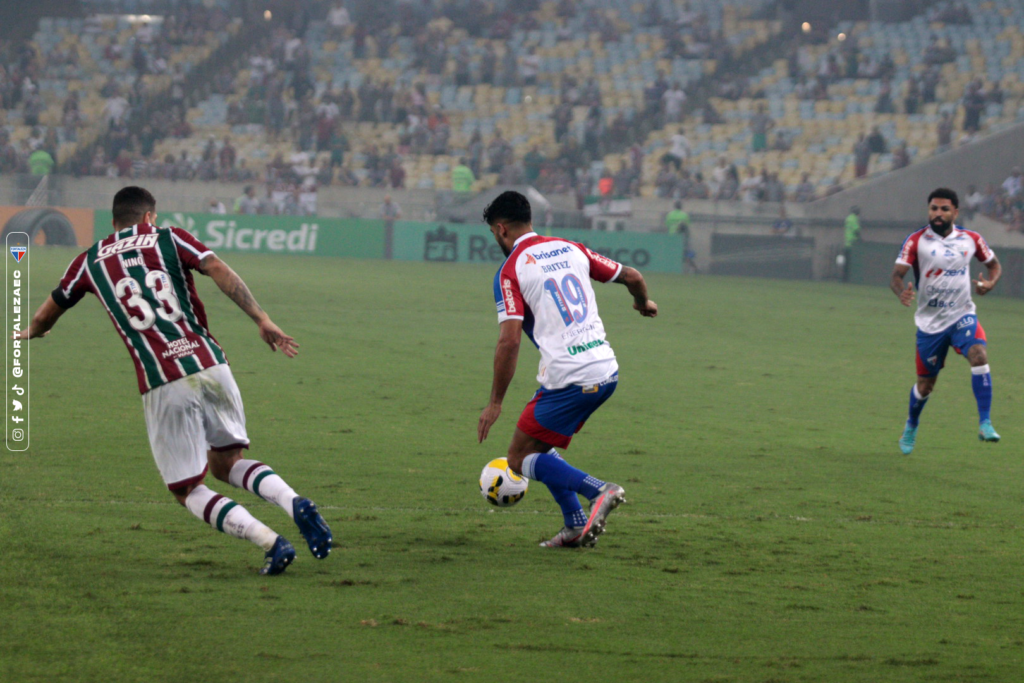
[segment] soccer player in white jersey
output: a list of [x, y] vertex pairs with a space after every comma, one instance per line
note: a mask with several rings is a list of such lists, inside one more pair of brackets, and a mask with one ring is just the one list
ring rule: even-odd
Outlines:
[[[971, 368], [973, 389], [979, 414], [979, 440], [998, 443], [1000, 437], [991, 423], [992, 383], [987, 355], [986, 336], [972, 300], [970, 266], [972, 258], [982, 262], [987, 269], [988, 280], [981, 273], [973, 283], [975, 292], [981, 297], [992, 290], [1000, 278], [1002, 270], [998, 259], [980, 234], [954, 225], [958, 214], [958, 196], [948, 188], [938, 188], [928, 196], [929, 224], [911, 234], [904, 242], [891, 276], [891, 288], [904, 306], [910, 306], [915, 296], [915, 285], [920, 294], [915, 319], [917, 327], [917, 381], [911, 391], [908, 420], [898, 446], [905, 455], [911, 453], [915, 444], [920, 415], [932, 392], [950, 346], [967, 359]], [[903, 278], [911, 268], [914, 273], [914, 283], [904, 283]]]
[[257, 324], [259, 336], [274, 351], [280, 349], [287, 358], [296, 356], [298, 345], [264, 313], [241, 278], [200, 241], [181, 228], [157, 228], [155, 198], [142, 187], [125, 187], [113, 197], [113, 232], [74, 259], [56, 288], [16, 338], [29, 339], [47, 335], [60, 317], [89, 293], [98, 296], [135, 364], [151, 447], [159, 471], [172, 495], [188, 510], [215, 529], [257, 544], [266, 552], [261, 574], [281, 574], [296, 556], [292, 545], [232, 500], [209, 489], [202, 483], [208, 470], [221, 481], [246, 490], [280, 506], [292, 517], [316, 558], [324, 559], [331, 550], [331, 531], [311, 500], [299, 496], [278, 474], [259, 461], [242, 458], [242, 450], [249, 446], [241, 397], [222, 349], [209, 331], [204, 307], [195, 290], [192, 270], [206, 275]]
[[[478, 421], [478, 439], [482, 444], [501, 412], [503, 399], [515, 372], [521, 336], [525, 332], [541, 353], [538, 381], [541, 385], [520, 416], [508, 452], [509, 468], [527, 478], [545, 483], [563, 512], [564, 527], [551, 539], [540, 544], [545, 547], [592, 547], [604, 529], [608, 514], [624, 501], [624, 489], [617, 484], [607, 483], [569, 465], [554, 448], [566, 448], [589, 416], [611, 396], [618, 383], [618, 364], [607, 340], [590, 279], [624, 284], [634, 299], [633, 307], [644, 317], [656, 317], [659, 307], [647, 297], [647, 286], [641, 274], [567, 239], [540, 236], [533, 232], [530, 204], [524, 195], [510, 191], [502, 193], [485, 209], [484, 219], [507, 258], [494, 278], [494, 292], [500, 326], [490, 400]], [[584, 512], [578, 494], [590, 500], [590, 513]]]

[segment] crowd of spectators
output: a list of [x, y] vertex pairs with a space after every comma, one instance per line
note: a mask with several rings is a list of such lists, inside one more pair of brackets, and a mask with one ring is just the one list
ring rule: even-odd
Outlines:
[[969, 186], [963, 202], [963, 209], [968, 220], [978, 213], [1007, 224], [1007, 231], [1024, 232], [1024, 176], [1019, 166], [1013, 168], [1002, 184], [989, 184], [983, 190], [973, 185]]

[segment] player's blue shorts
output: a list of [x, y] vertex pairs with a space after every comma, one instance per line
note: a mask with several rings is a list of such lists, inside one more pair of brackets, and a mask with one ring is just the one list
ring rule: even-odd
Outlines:
[[916, 362], [918, 375], [924, 377], [932, 377], [937, 375], [944, 365], [944, 360], [951, 345], [958, 354], [966, 354], [969, 348], [976, 344], [986, 344], [985, 332], [975, 314], [965, 316], [941, 332], [933, 334], [924, 333], [920, 330], [917, 331], [917, 351]]
[[566, 448], [574, 435], [582, 428], [585, 422], [614, 392], [619, 378], [617, 373], [600, 384], [584, 385], [571, 385], [562, 389], [551, 390], [540, 388], [525, 408], [517, 423], [517, 427], [530, 436], [556, 447]]

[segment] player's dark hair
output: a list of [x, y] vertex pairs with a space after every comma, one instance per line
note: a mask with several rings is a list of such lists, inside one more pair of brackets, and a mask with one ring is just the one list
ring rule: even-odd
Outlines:
[[156, 201], [153, 195], [145, 189], [137, 186], [129, 186], [122, 189], [115, 194], [112, 206], [112, 215], [114, 223], [119, 226], [129, 226], [138, 224], [147, 212], [154, 212], [156, 207]]
[[515, 191], [505, 191], [492, 201], [485, 209], [483, 213], [484, 222], [489, 225], [501, 222], [525, 224], [532, 223], [532, 213], [529, 201], [523, 194]]
[[933, 199], [937, 198], [950, 200], [955, 208], [959, 208], [959, 201], [956, 192], [948, 188], [939, 188], [932, 191], [928, 198], [929, 205]]

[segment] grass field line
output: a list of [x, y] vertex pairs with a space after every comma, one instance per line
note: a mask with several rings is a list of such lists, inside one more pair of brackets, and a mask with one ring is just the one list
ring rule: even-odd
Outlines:
[[[654, 519], [687, 519], [728, 522], [735, 521], [792, 521], [805, 523], [837, 525], [844, 524], [860, 524], [945, 529], [986, 528], [1012, 531], [1022, 529], [1021, 525], [1010, 523], [990, 523], [948, 522], [907, 518], [877, 518], [872, 516], [819, 518], [771, 513], [743, 515], [727, 515], [688, 513], [632, 513], [621, 509], [614, 514], [619, 517], [641, 520]], [[402, 514], [432, 513], [445, 514], [483, 514], [532, 515], [547, 514], [540, 511], [511, 509], [499, 510], [475, 507], [425, 507], [317, 505], [321, 511], [351, 512], [358, 515], [372, 512]], [[162, 506], [179, 507], [176, 502], [168, 500], [128, 501], [123, 500], [55, 499], [39, 499], [15, 498], [9, 502], [55, 506], [101, 505], [118, 506]]]

